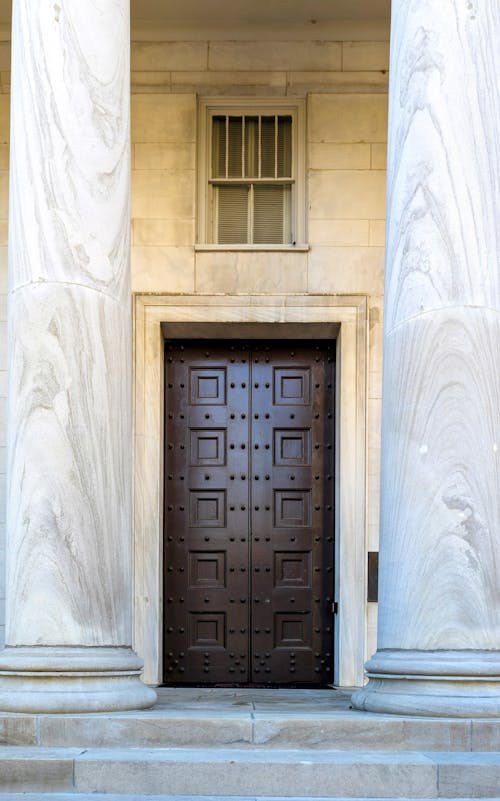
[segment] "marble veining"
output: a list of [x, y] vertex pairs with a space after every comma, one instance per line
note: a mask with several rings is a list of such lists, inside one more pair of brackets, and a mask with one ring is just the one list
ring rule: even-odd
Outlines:
[[11, 248], [9, 280], [11, 290], [32, 282], [53, 281], [80, 284], [107, 294], [124, 305], [129, 305], [129, 51], [128, 8], [123, 0], [98, 0], [83, 4], [70, 0], [32, 4], [26, 0], [15, 0], [13, 17], [13, 63], [22, 61], [22, 69], [13, 69], [12, 92], [12, 140], [10, 224]]
[[7, 646], [128, 646], [131, 641], [131, 345], [129, 242], [129, 12], [127, 0], [96, 0], [84, 4], [71, 0], [36, 4], [15, 0], [13, 20], [13, 84], [9, 315], [10, 357], [7, 543]]
[[386, 301], [385, 322], [387, 331], [407, 319], [444, 306], [482, 306], [500, 310], [500, 196], [499, 144], [500, 94], [497, 87], [500, 74], [500, 7], [497, 0], [483, 0], [479, 3], [462, 0], [409, 0], [393, 3], [390, 81], [387, 252], [385, 293]]
[[497, 366], [500, 340], [500, 218], [497, 211], [500, 206], [500, 93], [496, 90], [500, 68], [500, 8], [495, 0], [478, 4], [447, 0], [439, 4], [425, 0], [398, 0], [393, 3], [389, 132], [388, 202], [382, 442], [379, 649], [500, 649], [500, 507], [498, 502], [500, 423], [500, 373]]
[[500, 422], [500, 294], [500, 138], [499, 134], [500, 10], [497, 0], [442, 0], [392, 0], [387, 233], [381, 471], [381, 506], [378, 651], [366, 666], [370, 682], [352, 696], [354, 706], [371, 711], [446, 716], [500, 716], [500, 506], [498, 502]]
[[448, 308], [399, 327], [386, 339], [386, 374], [384, 387], [381, 526], [382, 530], [379, 624], [379, 648], [486, 649], [500, 646], [500, 556], [499, 552], [500, 508], [497, 491], [500, 484], [500, 376], [497, 365], [500, 336], [500, 316], [490, 310], [472, 309], [461, 317]]
[[130, 434], [130, 321], [121, 308], [104, 295], [49, 283], [17, 290], [11, 302], [10, 423], [7, 579], [7, 642], [11, 645], [42, 644], [118, 645], [130, 642], [131, 485]]

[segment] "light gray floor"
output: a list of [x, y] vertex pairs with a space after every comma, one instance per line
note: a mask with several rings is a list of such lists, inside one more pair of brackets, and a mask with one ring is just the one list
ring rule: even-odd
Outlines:
[[227, 712], [275, 712], [281, 714], [291, 713], [316, 714], [321, 711], [322, 713], [349, 712], [351, 691], [334, 689], [281, 689], [214, 688], [171, 688], [163, 687], [157, 689], [158, 702], [154, 710], [180, 710], [185, 711], [191, 709], [207, 711], [212, 707], [214, 713]]

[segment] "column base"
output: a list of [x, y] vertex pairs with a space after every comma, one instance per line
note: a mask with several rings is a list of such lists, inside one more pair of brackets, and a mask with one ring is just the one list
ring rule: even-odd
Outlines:
[[445, 717], [500, 717], [500, 651], [439, 651], [379, 650], [366, 664], [366, 673], [369, 678], [368, 685], [352, 694], [353, 707], [365, 711], [405, 715]]
[[141, 682], [142, 661], [130, 648], [110, 647], [7, 647], [0, 654], [0, 711], [24, 713], [65, 713], [108, 712], [150, 708], [156, 701], [156, 692]]

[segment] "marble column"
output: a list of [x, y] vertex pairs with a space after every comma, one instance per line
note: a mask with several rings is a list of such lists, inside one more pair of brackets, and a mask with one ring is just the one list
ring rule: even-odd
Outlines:
[[379, 629], [377, 654], [366, 664], [369, 684], [353, 696], [355, 706], [369, 711], [456, 716], [500, 716], [500, 124], [500, 6], [497, 0], [392, 0], [391, 60], [383, 403]]
[[12, 132], [9, 249], [9, 356], [6, 649], [0, 654], [0, 710], [30, 712], [104, 711], [152, 706], [157, 696], [140, 681], [142, 663], [131, 647], [132, 583], [131, 498], [131, 308], [129, 257], [129, 0], [57, 0], [14, 0], [12, 40]]

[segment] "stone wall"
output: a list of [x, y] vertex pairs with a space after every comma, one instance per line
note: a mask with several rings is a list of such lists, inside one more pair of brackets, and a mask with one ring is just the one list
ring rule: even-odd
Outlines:
[[[163, 31], [141, 26], [132, 37], [132, 282], [134, 291], [183, 294], [356, 293], [368, 295], [370, 309], [368, 429], [368, 550], [378, 549], [378, 497], [385, 194], [385, 161], [387, 116], [388, 26], [344, 23], [326, 26], [311, 25], [298, 28], [263, 29]], [[307, 223], [309, 251], [305, 252], [204, 252], [195, 250], [197, 96], [307, 96]], [[4, 542], [6, 323], [6, 291], [9, 43], [0, 41], [0, 343], [0, 548]], [[367, 652], [375, 649], [376, 607], [367, 605]], [[0, 597], [4, 596], [4, 580], [1, 572]]]
[[[245, 41], [134, 41], [132, 48], [132, 153], [133, 181], [132, 204], [132, 279], [134, 291], [182, 294], [359, 293], [369, 296], [370, 315], [368, 405], [368, 469], [367, 550], [378, 550], [379, 480], [386, 161], [388, 40], [370, 41], [371, 29], [367, 26], [349, 27], [343, 33], [360, 37], [359, 41], [304, 41], [273, 40], [269, 30], [266, 41], [252, 41], [252, 31], [238, 33]], [[195, 251], [197, 96], [226, 96], [307, 96], [307, 140], [308, 252], [291, 252]], [[376, 604], [367, 604], [367, 653], [374, 652], [376, 644]]]

